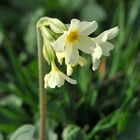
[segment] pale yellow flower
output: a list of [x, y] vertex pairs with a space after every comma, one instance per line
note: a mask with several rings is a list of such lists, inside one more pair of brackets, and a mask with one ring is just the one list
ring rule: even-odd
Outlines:
[[114, 45], [111, 43], [107, 41], [110, 40], [114, 38], [118, 35], [119, 31], [119, 28], [117, 27], [113, 27], [115, 28], [112, 28], [108, 30], [105, 31], [99, 35], [97, 37], [93, 38], [93, 42], [97, 43], [96, 44], [96, 48], [95, 46], [94, 51], [91, 56], [92, 56], [92, 64], [93, 64], [92, 69], [94, 72], [97, 68], [98, 70], [98, 68], [100, 64], [100, 60], [101, 56], [109, 56], [110, 54], [110, 52], [113, 48], [114, 50]]
[[44, 85], [45, 88], [50, 87], [50, 88], [61, 87], [63, 85], [64, 85], [65, 80], [72, 84], [76, 84], [77, 83], [76, 80], [74, 80], [70, 78], [58, 69], [54, 62], [51, 63], [51, 68], [52, 68], [50, 73], [45, 75], [44, 80], [45, 84]]
[[65, 63], [68, 64], [74, 65], [77, 64], [79, 57], [79, 53], [78, 49], [87, 54], [89, 54], [93, 53], [94, 49], [96, 46], [95, 44], [90, 37], [87, 36], [94, 32], [97, 28], [97, 23], [95, 21], [91, 22], [87, 22], [87, 21], [80, 22], [80, 20], [76, 19], [72, 19], [71, 22], [69, 29], [62, 34], [54, 43], [54, 50], [57, 52], [61, 52], [65, 51]]

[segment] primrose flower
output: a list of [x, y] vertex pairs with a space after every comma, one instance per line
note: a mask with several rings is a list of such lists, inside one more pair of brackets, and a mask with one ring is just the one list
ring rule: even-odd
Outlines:
[[72, 19], [68, 31], [64, 31], [64, 33], [55, 41], [53, 46], [55, 51], [57, 52], [61, 52], [65, 51], [65, 63], [67, 64], [76, 65], [78, 61], [79, 57], [79, 53], [78, 49], [87, 54], [90, 54], [94, 52], [94, 47], [95, 49], [96, 45], [88, 35], [89, 35], [94, 32], [97, 28], [97, 23], [95, 21], [91, 22], [87, 22], [87, 21], [80, 22], [80, 20], [76, 19]]
[[109, 56], [110, 54], [110, 52], [113, 48], [114, 50], [114, 45], [111, 43], [107, 41], [110, 40], [114, 38], [118, 35], [119, 31], [119, 28], [117, 27], [112, 28], [110, 29], [105, 31], [99, 35], [95, 38], [93, 38], [93, 40], [96, 44], [96, 48], [95, 46], [94, 51], [91, 55], [92, 57], [92, 65], [93, 63], [92, 69], [94, 72], [97, 68], [98, 70], [98, 68], [100, 64], [100, 59], [102, 55], [105, 56]]
[[62, 87], [60, 86], [64, 85], [65, 80], [72, 84], [76, 84], [77, 83], [76, 80], [74, 80], [70, 78], [58, 69], [54, 62], [51, 63], [51, 68], [52, 68], [50, 73], [45, 75], [44, 80], [45, 81], [44, 88], [50, 87], [51, 88], [55, 88], [57, 86], [58, 87]]

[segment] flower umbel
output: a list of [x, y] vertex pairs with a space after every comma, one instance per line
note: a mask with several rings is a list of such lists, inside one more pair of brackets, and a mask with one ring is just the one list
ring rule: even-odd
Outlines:
[[[69, 76], [73, 74], [74, 68], [78, 65], [82, 66], [81, 67], [86, 65], [87, 61], [85, 57], [86, 56], [82, 57], [81, 53], [90, 54], [92, 58], [92, 65], [93, 63], [92, 69], [93, 71], [97, 70], [100, 64], [100, 60], [102, 56], [109, 56], [112, 49], [114, 49], [114, 45], [108, 41], [114, 38], [118, 35], [119, 31], [119, 27], [115, 27], [111, 29], [105, 31], [96, 37], [89, 37], [90, 33], [91, 34], [97, 29], [98, 25], [96, 21], [89, 22], [87, 21], [81, 21], [77, 19], [72, 19], [70, 24], [67, 25], [55, 18], [44, 17], [39, 20], [37, 27], [40, 29], [43, 40], [43, 55], [46, 60], [50, 65], [51, 63], [51, 69], [50, 73], [46, 74], [44, 78], [45, 82], [44, 88], [50, 87], [51, 88], [60, 87], [65, 84], [65, 80], [72, 84], [76, 84], [76, 81], [68, 77]], [[66, 75], [58, 69], [58, 68], [55, 63], [57, 58], [57, 64], [60, 64], [62, 68], [64, 66], [63, 61], [64, 59], [65, 61], [66, 67], [66, 71], [67, 75]]]

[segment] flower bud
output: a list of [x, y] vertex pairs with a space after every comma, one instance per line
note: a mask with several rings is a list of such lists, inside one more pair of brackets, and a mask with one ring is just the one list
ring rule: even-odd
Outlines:
[[42, 35], [45, 41], [46, 40], [50, 42], [56, 41], [55, 40], [55, 36], [54, 38], [55, 35], [54, 34], [50, 29], [43, 26], [41, 28]]
[[48, 43], [44, 43], [43, 48], [43, 55], [46, 60], [48, 63], [49, 65], [50, 63], [51, 62], [55, 60], [55, 55], [52, 47], [49, 43], [47, 44]]
[[49, 20], [48, 20], [50, 24], [50, 27], [52, 30], [53, 31], [56, 33], [63, 33], [66, 29], [66, 27], [61, 21], [56, 18], [49, 18]]

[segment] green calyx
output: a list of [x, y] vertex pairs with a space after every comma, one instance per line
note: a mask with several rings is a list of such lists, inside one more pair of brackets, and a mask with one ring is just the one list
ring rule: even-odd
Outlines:
[[50, 44], [46, 42], [44, 42], [43, 49], [43, 55], [44, 57], [48, 63], [49, 64], [53, 61], [55, 60], [55, 54], [53, 49], [51, 45], [52, 44]]

